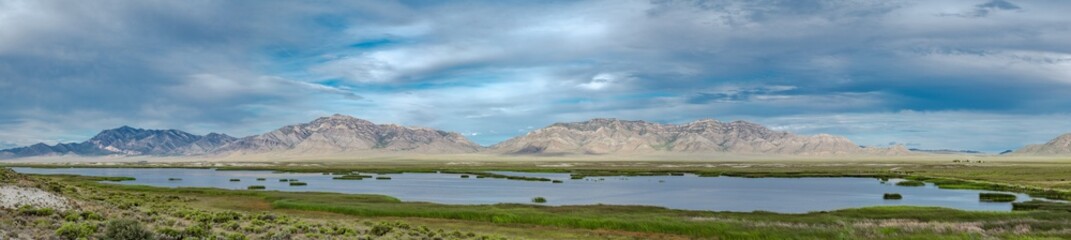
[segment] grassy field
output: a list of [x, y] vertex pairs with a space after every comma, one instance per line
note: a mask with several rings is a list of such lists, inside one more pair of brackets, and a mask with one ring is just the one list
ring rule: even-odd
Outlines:
[[[285, 234], [294, 239], [350, 238], [419, 239], [710, 239], [1071, 239], [1071, 211], [1064, 205], [1034, 204], [1013, 212], [978, 212], [926, 207], [876, 207], [796, 214], [689, 211], [640, 206], [610, 206], [604, 205], [555, 207], [523, 204], [455, 205], [403, 202], [388, 196], [181, 188], [176, 189], [99, 183], [100, 178], [69, 176], [32, 176], [34, 180], [59, 192], [98, 207], [89, 209], [120, 209], [113, 213], [107, 210], [95, 210], [101, 214], [141, 219], [148, 218], [146, 227], [159, 233], [197, 231], [218, 214], [239, 214], [225, 222], [229, 227], [208, 227], [209, 236], [225, 237], [244, 234], [259, 238]], [[754, 163], [734, 162], [701, 163], [691, 162], [484, 162], [463, 165], [453, 162], [400, 161], [396, 162], [329, 162], [315, 163], [301, 162], [254, 166], [239, 163], [213, 166], [225, 169], [260, 169], [308, 172], [413, 172], [446, 171], [484, 177], [500, 177], [481, 173], [488, 170], [566, 172], [579, 176], [698, 174], [702, 176], [779, 177], [901, 177], [934, 183], [943, 187], [1018, 191], [1066, 199], [1071, 186], [1066, 183], [1071, 164], [1059, 162], [1018, 162], [1012, 163], [989, 161], [980, 163], [926, 162], [758, 162]], [[105, 221], [58, 219], [49, 224], [33, 223], [40, 220], [28, 219], [3, 221], [30, 222], [19, 226], [50, 234], [63, 226], [87, 221], [103, 229]], [[272, 215], [288, 221], [267, 223], [256, 216]], [[182, 167], [186, 164], [130, 165], [134, 167]], [[786, 198], [785, 204], [792, 204], [791, 198]], [[131, 202], [143, 202], [131, 208]], [[539, 181], [543, 179], [513, 179]]]

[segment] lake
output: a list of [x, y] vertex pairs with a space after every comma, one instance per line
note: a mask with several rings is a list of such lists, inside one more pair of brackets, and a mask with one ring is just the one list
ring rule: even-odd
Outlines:
[[[529, 203], [534, 196], [547, 198], [545, 205], [576, 205], [599, 204], [659, 206], [676, 209], [749, 212], [758, 210], [786, 213], [799, 213], [871, 206], [894, 205], [933, 206], [968, 210], [1011, 211], [1011, 203], [979, 202], [978, 193], [990, 191], [939, 189], [931, 184], [920, 187], [895, 186], [896, 178], [885, 184], [874, 178], [759, 178], [679, 176], [642, 176], [590, 177], [574, 180], [566, 173], [493, 172], [499, 174], [538, 177], [564, 181], [559, 183], [488, 178], [461, 178], [459, 174], [434, 173], [366, 174], [376, 176], [390, 176], [392, 180], [333, 180], [336, 176], [317, 173], [284, 173], [269, 171], [218, 171], [210, 169], [159, 168], [11, 168], [19, 173], [38, 174], [67, 174], [91, 176], [118, 176], [133, 177], [137, 180], [108, 183], [165, 187], [209, 187], [227, 189], [245, 189], [251, 185], [264, 185], [268, 191], [306, 191], [389, 195], [405, 201], [414, 201], [455, 204]], [[882, 200], [883, 193], [901, 193], [903, 200]], [[292, 186], [278, 179], [298, 179], [308, 186]], [[1027, 194], [1016, 194], [1019, 202], [1032, 199]], [[176, 182], [169, 178], [182, 178]], [[229, 179], [241, 179], [235, 183]]]

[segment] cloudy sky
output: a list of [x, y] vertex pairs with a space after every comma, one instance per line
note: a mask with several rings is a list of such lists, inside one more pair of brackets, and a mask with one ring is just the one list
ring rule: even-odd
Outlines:
[[438, 128], [463, 133], [484, 146], [560, 121], [581, 121], [597, 116], [678, 124], [711, 117], [723, 121], [744, 120], [803, 134], [827, 133], [843, 135], [862, 145], [902, 144], [923, 149], [968, 149], [994, 152], [1045, 141], [1071, 129], [1071, 2], [994, 0], [920, 1], [871, 0], [833, 1], [776, 0], [758, 1], [262, 1], [82, 1], [0, 0], [0, 147], [85, 140], [101, 130], [126, 125], [147, 128], [172, 128], [202, 134], [215, 131], [241, 137], [339, 112], [377, 122]]

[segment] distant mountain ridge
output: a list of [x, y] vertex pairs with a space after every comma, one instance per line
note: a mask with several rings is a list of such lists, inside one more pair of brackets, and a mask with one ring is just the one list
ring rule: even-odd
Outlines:
[[582, 122], [556, 123], [549, 126], [486, 148], [474, 143], [457, 133], [425, 128], [407, 127], [391, 124], [378, 124], [349, 116], [336, 114], [331, 116], [318, 118], [308, 123], [290, 125], [262, 134], [239, 138], [217, 133], [197, 135], [177, 130], [149, 130], [125, 126], [103, 131], [85, 142], [52, 145], [38, 144], [25, 147], [0, 150], [0, 158], [73, 155], [84, 156], [122, 155], [129, 156], [176, 156], [257, 154], [261, 153], [318, 154], [352, 153], [369, 151], [425, 153], [431, 154], [483, 152], [505, 154], [634, 154], [668, 152], [693, 153], [749, 153], [803, 155], [867, 154], [888, 155], [909, 154], [908, 150], [900, 146], [888, 148], [863, 148], [843, 137], [824, 134], [809, 136], [801, 136], [783, 131], [775, 131], [758, 124], [741, 121], [724, 122], [708, 119], [680, 125], [598, 118]]
[[478, 151], [481, 147], [457, 133], [432, 129], [404, 127], [392, 124], [384, 124], [378, 125], [368, 121], [344, 115], [336, 114], [332, 116], [319, 118], [309, 123], [286, 126], [264, 134], [246, 137], [222, 147], [218, 152], [231, 152], [246, 153], [280, 151], [304, 153], [341, 152], [367, 150], [396, 151], [409, 151], [423, 153], [469, 153]]
[[690, 123], [679, 125], [601, 118], [582, 122], [566, 123], [558, 123], [500, 143], [490, 147], [492, 152], [511, 154], [596, 154], [629, 153], [682, 152], [690, 153], [703, 152], [747, 153], [810, 155], [825, 155], [865, 153], [872, 154], [907, 154], [907, 150], [901, 147], [887, 148], [863, 148], [843, 137], [824, 134], [809, 136], [798, 136], [787, 132], [772, 130], [761, 125], [743, 121], [737, 121], [725, 123], [710, 119], [695, 121]]
[[118, 128], [105, 130], [85, 142], [77, 143], [62, 143], [51, 146], [41, 143], [25, 147], [0, 150], [0, 157], [12, 158], [16, 157], [53, 156], [71, 154], [85, 156], [120, 155], [152, 155], [167, 156], [205, 154], [237, 139], [224, 134], [212, 133], [202, 136], [176, 130], [150, 130], [123, 126]]
[[1025, 146], [1011, 153], [1011, 154], [1030, 155], [1050, 155], [1071, 154], [1071, 132], [1057, 137], [1043, 144], [1034, 144]]

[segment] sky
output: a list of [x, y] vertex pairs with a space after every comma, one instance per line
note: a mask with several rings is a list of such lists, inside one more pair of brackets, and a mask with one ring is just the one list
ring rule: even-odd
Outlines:
[[1071, 129], [1071, 1], [955, 0], [900, 1], [892, 0], [815, 1], [799, 0], [717, 1], [622, 0], [590, 1], [201, 1], [108, 1], [0, 0], [0, 147], [84, 141], [104, 129], [127, 125], [144, 128], [184, 130], [196, 134], [218, 132], [245, 137], [339, 112], [375, 122], [436, 128], [460, 133], [487, 146], [557, 122], [576, 122], [598, 117], [680, 124], [710, 118], [722, 121], [745, 120], [800, 134], [836, 133], [865, 146], [905, 145], [912, 148], [977, 150], [995, 152], [1047, 141]]

